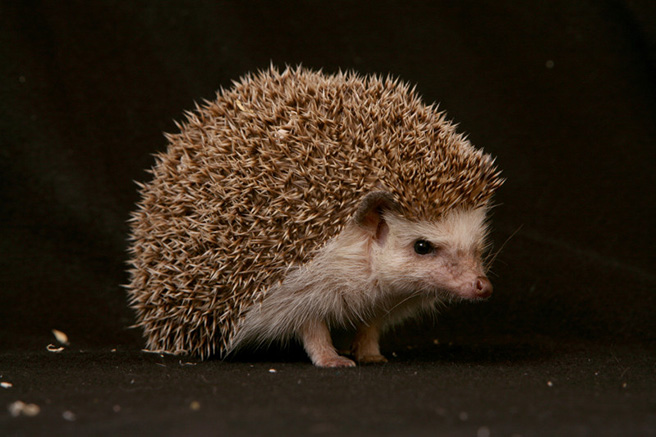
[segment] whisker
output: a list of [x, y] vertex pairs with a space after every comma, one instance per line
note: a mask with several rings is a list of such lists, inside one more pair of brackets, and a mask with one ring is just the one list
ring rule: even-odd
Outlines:
[[387, 310], [384, 316], [388, 316], [393, 310], [397, 308], [404, 303], [411, 299], [424, 293], [424, 291], [422, 290], [417, 290], [409, 295], [409, 296], [399, 302], [391, 308]]
[[523, 225], [522, 223], [506, 240], [505, 240], [499, 248], [499, 249], [494, 252], [490, 260], [490, 257], [484, 261], [485, 269], [486, 273], [490, 268], [490, 267], [494, 262], [507, 243], [522, 229]]

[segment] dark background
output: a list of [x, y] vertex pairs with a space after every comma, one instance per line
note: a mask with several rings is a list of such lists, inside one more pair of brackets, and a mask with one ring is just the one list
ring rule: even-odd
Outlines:
[[[0, 380], [14, 380], [14, 387], [0, 391], [0, 404], [20, 399], [42, 405], [38, 418], [12, 418], [0, 408], [0, 426], [17, 434], [57, 428], [87, 432], [253, 432], [429, 434], [439, 431], [452, 435], [496, 435], [613, 434], [656, 435], [656, 278], [655, 265], [656, 99], [656, 3], [648, 1], [561, 1], [547, 2], [491, 1], [472, 2], [297, 2], [269, 3], [193, 1], [0, 2]], [[299, 65], [331, 72], [343, 69], [395, 75], [415, 85], [427, 103], [437, 101], [476, 145], [495, 155], [507, 181], [496, 197], [493, 238], [498, 249], [508, 239], [493, 268], [494, 296], [484, 304], [461, 304], [439, 316], [437, 322], [412, 323], [383, 339], [383, 350], [393, 359], [386, 366], [358, 368], [357, 375], [313, 370], [298, 349], [182, 367], [178, 359], [140, 354], [141, 333], [126, 328], [134, 321], [120, 284], [125, 283], [127, 220], [137, 198], [135, 181], [147, 180], [153, 153], [167, 148], [162, 132], [176, 132], [174, 120], [247, 72], [271, 65]], [[53, 327], [67, 333], [72, 345], [59, 355], [46, 352]], [[571, 387], [529, 399], [533, 395], [564, 372]], [[216, 407], [213, 414], [191, 417], [187, 406], [194, 398]], [[272, 363], [287, 370], [287, 379], [270, 380]], [[60, 417], [64, 409], [76, 413], [72, 423]], [[427, 382], [446, 374], [438, 388]], [[137, 381], [151, 381], [146, 387], [129, 388]], [[602, 382], [594, 378], [605, 369], [609, 372]], [[542, 375], [525, 385], [525, 375]], [[233, 398], [226, 405], [225, 386]]]

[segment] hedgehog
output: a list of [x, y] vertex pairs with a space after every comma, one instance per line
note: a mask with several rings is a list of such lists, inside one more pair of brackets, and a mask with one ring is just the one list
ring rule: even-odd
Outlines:
[[[504, 183], [492, 157], [471, 144], [434, 104], [426, 105], [413, 87], [395, 77], [344, 72], [329, 74], [301, 67], [270, 68], [234, 80], [232, 89], [219, 89], [215, 100], [196, 105], [178, 125], [179, 133], [165, 135], [169, 143], [166, 152], [156, 154], [150, 182], [139, 184], [141, 199], [131, 217], [128, 299], [147, 342], [146, 349], [166, 353], [223, 358], [244, 346], [299, 340], [314, 365], [321, 367], [352, 367], [359, 363], [386, 362], [379, 345], [381, 333], [407, 319], [429, 312], [452, 300], [484, 300], [494, 290], [487, 276], [488, 218], [493, 193]], [[354, 334], [351, 352], [340, 356], [330, 337], [334, 328], [352, 329]]]

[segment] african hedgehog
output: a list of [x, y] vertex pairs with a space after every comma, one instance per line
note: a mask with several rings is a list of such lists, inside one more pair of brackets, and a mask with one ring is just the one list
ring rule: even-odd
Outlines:
[[352, 353], [357, 362], [383, 362], [378, 345], [380, 330], [452, 298], [474, 299], [488, 297], [492, 291], [482, 260], [486, 236], [486, 215], [493, 193], [503, 183], [490, 156], [472, 146], [434, 106], [426, 106], [412, 88], [394, 79], [346, 73], [328, 75], [298, 67], [281, 72], [273, 67], [254, 75], [248, 75], [190, 114], [177, 135], [167, 135], [170, 144], [166, 152], [158, 155], [151, 182], [141, 185], [142, 199], [131, 219], [129, 303], [137, 313], [137, 325], [144, 328], [148, 349], [171, 353], [224, 356], [242, 345], [298, 337], [315, 365], [326, 367], [354, 366], [355, 362], [337, 354], [331, 340], [329, 327], [357, 327]]

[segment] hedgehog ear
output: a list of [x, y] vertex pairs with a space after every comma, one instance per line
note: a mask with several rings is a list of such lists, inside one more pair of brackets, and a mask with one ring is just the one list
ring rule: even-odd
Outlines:
[[372, 192], [365, 196], [361, 202], [354, 216], [355, 222], [377, 239], [384, 239], [387, 232], [387, 225], [383, 218], [384, 212], [389, 210], [394, 211], [398, 210], [398, 206], [393, 197], [390, 193], [381, 191]]

